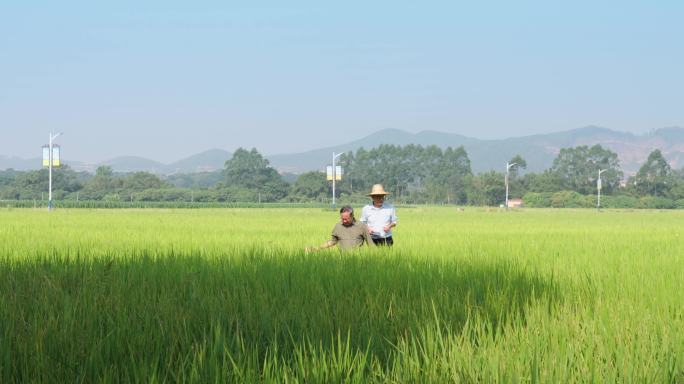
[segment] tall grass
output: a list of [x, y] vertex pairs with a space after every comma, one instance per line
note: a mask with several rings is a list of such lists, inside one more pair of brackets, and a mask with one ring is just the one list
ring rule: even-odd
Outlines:
[[416, 208], [401, 212], [395, 248], [343, 253], [334, 250], [313, 254], [302, 253], [304, 246], [325, 242], [338, 214], [321, 209], [137, 210], [58, 210], [51, 213], [22, 209], [0, 210], [0, 372], [2, 382], [50, 381], [59, 382], [499, 382], [519, 381], [552, 382], [616, 381], [681, 382], [684, 378], [683, 298], [684, 278], [682, 214], [675, 212], [516, 211], [456, 210], [444, 208]]

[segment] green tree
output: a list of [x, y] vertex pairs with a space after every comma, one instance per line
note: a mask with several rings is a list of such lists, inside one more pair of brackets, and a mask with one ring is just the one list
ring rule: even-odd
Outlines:
[[522, 156], [518, 154], [511, 158], [508, 163], [510, 164], [514, 164], [514, 165], [510, 167], [509, 173], [509, 177], [510, 176], [514, 178], [517, 177], [520, 169], [526, 169], [527, 165], [526, 161]]
[[181, 174], [176, 174], [168, 176], [167, 181], [175, 187], [197, 189], [214, 187], [220, 182], [225, 180], [225, 175], [220, 171], [215, 171], [213, 172], [187, 173]]
[[663, 156], [660, 150], [656, 149], [650, 153], [645, 163], [641, 166], [634, 179], [634, 187], [639, 195], [643, 196], [648, 195], [659, 197], [664, 197], [669, 195], [669, 190], [675, 185], [675, 179], [671, 168]]
[[505, 188], [504, 175], [501, 173], [493, 171], [489, 171], [469, 178], [468, 188], [467, 189], [468, 203], [472, 205], [481, 206], [496, 206], [505, 200]]
[[[347, 175], [352, 178], [350, 181], [353, 185], [353, 189], [363, 191], [368, 190], [372, 184], [379, 183], [384, 184], [386, 190], [392, 191], [396, 196], [398, 191], [402, 189], [400, 182], [401, 177], [398, 173], [401, 167], [396, 163], [403, 162], [397, 155], [396, 147], [389, 145], [381, 145], [381, 146], [367, 150], [363, 148], [358, 149], [355, 155], [351, 156], [354, 162], [350, 162], [347, 169]], [[343, 167], [346, 162], [341, 158]], [[404, 167], [401, 171], [407, 171]]]
[[428, 152], [426, 159], [433, 166], [428, 168], [432, 171], [427, 175], [428, 185], [436, 190], [445, 192], [444, 198], [446, 203], [457, 204], [463, 204], [467, 202], [467, 193], [466, 188], [468, 177], [472, 175], [471, 164], [463, 145], [455, 149], [448, 147], [443, 153], [438, 153], [432, 149]]
[[526, 160], [522, 156], [518, 154], [508, 161], [509, 164], [515, 164], [509, 168], [509, 196], [514, 197], [522, 197], [526, 192], [525, 184], [520, 176], [519, 169], [526, 169], [527, 165]]
[[361, 146], [352, 157], [352, 160], [348, 166], [347, 175], [351, 178], [350, 182], [353, 183], [353, 189], [363, 191], [369, 190], [372, 184], [381, 182], [382, 174], [382, 170], [377, 167], [377, 162], [375, 158], [375, 149], [367, 150], [362, 147]]
[[17, 176], [11, 185], [15, 188], [17, 194], [16, 199], [40, 199], [48, 192], [49, 178], [48, 170], [35, 170], [33, 171], [28, 171]]
[[19, 173], [19, 172], [11, 168], [3, 171], [0, 171], [0, 188], [6, 186], [8, 186], [12, 183]]
[[[3, 194], [5, 197], [15, 199], [40, 199], [43, 197], [47, 198], [49, 179], [49, 173], [47, 169], [36, 170], [18, 173], [9, 185], [7, 192]], [[53, 168], [53, 198], [58, 200], [62, 199], [70, 193], [78, 191], [82, 188], [78, 175], [67, 165], [63, 165], [58, 168]]]
[[367, 191], [374, 183], [380, 183], [384, 185], [386, 190], [392, 191], [394, 198], [406, 201], [422, 201], [436, 203], [465, 203], [467, 199], [466, 186], [468, 177], [472, 175], [469, 159], [464, 147], [454, 148], [450, 147], [443, 151], [437, 146], [424, 147], [417, 145], [398, 146], [388, 145], [380, 145], [379, 147], [368, 150], [361, 148], [354, 154], [345, 159], [347, 165], [346, 182], [343, 181], [342, 186], [349, 186], [349, 191], [360, 191]]
[[122, 183], [122, 188], [130, 192], [137, 192], [149, 189], [160, 189], [170, 187], [168, 183], [162, 180], [157, 176], [148, 172], [135, 172], [123, 178]]
[[619, 167], [619, 161], [616, 153], [604, 148], [597, 144], [591, 147], [585, 145], [572, 148], [563, 148], [554, 160], [551, 170], [555, 173], [561, 181], [563, 189], [575, 191], [582, 194], [590, 194], [596, 192], [596, 183], [599, 169], [606, 170], [602, 175], [602, 192], [608, 194], [618, 188], [623, 174]]
[[269, 162], [254, 148], [250, 151], [239, 147], [234, 153], [232, 158], [226, 161], [224, 172], [226, 182], [226, 186], [240, 188], [248, 190], [260, 197], [260, 201], [273, 201], [282, 199], [289, 193], [289, 184], [283, 180], [276, 170], [269, 166]]
[[118, 196], [123, 183], [121, 178], [115, 177], [111, 166], [99, 166], [96, 170], [95, 174], [85, 185], [81, 193], [81, 198], [85, 200], [102, 200], [106, 195], [110, 199], [114, 199], [114, 196]]
[[525, 190], [529, 192], [539, 193], [563, 191], [563, 181], [557, 173], [550, 170], [547, 170], [541, 173], [528, 173], [523, 176], [522, 181]]
[[301, 201], [319, 200], [322, 198], [328, 197], [330, 193], [330, 188], [329, 183], [326, 179], [326, 174], [318, 171], [312, 171], [300, 175], [294, 183], [291, 194], [294, 200]]
[[677, 170], [672, 169], [670, 180], [672, 180], [672, 184], [669, 190], [670, 198], [677, 200], [682, 200], [682, 204], [684, 204], [684, 168]]
[[[355, 188], [359, 187], [355, 183], [353, 170], [354, 156], [354, 152], [345, 152], [340, 156], [336, 165], [340, 165], [343, 169], [343, 176], [342, 181], [336, 183], [336, 188], [339, 188], [341, 192], [343, 191], [349, 194], [353, 193]], [[322, 176], [325, 178], [325, 175]]]

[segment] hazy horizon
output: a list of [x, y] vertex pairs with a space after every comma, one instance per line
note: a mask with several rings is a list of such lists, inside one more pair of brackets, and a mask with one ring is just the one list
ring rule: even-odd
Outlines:
[[[168, 165], [208, 151], [219, 150], [230, 152], [234, 151], [216, 147], [203, 149], [196, 152], [185, 155], [165, 161], [154, 158], [145, 154], [131, 154], [121, 153], [108, 158], [96, 161], [91, 161], [65, 156], [62, 146], [62, 160], [68, 163], [75, 163], [92, 164], [105, 163], [111, 160], [119, 159], [129, 157], [140, 158], [157, 162], [163, 164]], [[261, 154], [267, 157], [283, 155], [299, 154], [322, 149], [329, 147], [338, 147], [350, 142], [361, 140], [367, 136], [381, 133], [388, 130], [397, 130], [395, 129], [390, 128], [369, 133], [362, 137], [354, 137], [345, 142], [327, 143], [325, 146], [305, 149], [300, 151], [290, 152], [266, 153], [257, 148]], [[662, 127], [644, 132], [638, 133], [614, 130], [606, 127], [592, 126], [586, 126], [564, 131], [542, 133], [542, 135], [561, 133], [590, 128], [595, 129], [607, 129], [614, 132], [632, 134], [636, 137], [642, 137], [660, 129], [684, 129], [681, 127]], [[485, 139], [469, 136], [464, 136], [473, 139], [484, 141], [496, 141], [534, 136], [539, 134], [529, 134], [531, 135], [509, 136], [499, 138]], [[34, 156], [23, 158], [19, 156], [8, 156], [0, 153], [0, 157], [12, 158], [13, 157], [24, 160], [39, 159], [41, 156]], [[398, 130], [407, 133], [414, 135], [426, 132], [446, 133], [445, 132], [430, 130], [425, 130], [418, 132], [410, 132], [402, 130]], [[369, 147], [375, 146], [382, 143], [373, 142]], [[254, 147], [242, 146], [238, 146], [249, 150]], [[448, 133], [452, 135], [458, 133]], [[57, 140], [61, 144], [60, 139]]]
[[412, 133], [431, 130], [487, 140], [564, 131], [587, 126], [597, 126], [640, 135], [662, 127], [684, 126], [681, 98], [684, 76], [678, 66], [684, 59], [683, 3], [666, 1], [645, 4], [621, 1], [550, 4], [543, 2], [464, 4], [445, 2], [401, 4], [387, 2], [330, 4], [309, 3], [232, 5], [215, 2], [193, 3], [123, 1], [110, 4], [78, 2], [37, 4], [21, 2], [0, 3], [0, 155], [27, 159], [39, 157], [50, 132], [66, 132], [58, 140], [65, 159], [95, 163], [119, 156], [140, 156], [167, 164], [209, 149], [255, 148], [267, 155], [303, 152], [354, 140], [388, 127]]

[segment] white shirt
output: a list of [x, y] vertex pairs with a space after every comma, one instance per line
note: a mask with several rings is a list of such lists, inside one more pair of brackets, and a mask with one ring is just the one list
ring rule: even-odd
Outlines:
[[374, 238], [386, 238], [392, 236], [391, 229], [387, 232], [384, 231], [384, 226], [397, 223], [397, 218], [395, 208], [391, 205], [383, 202], [382, 206], [378, 208], [371, 204], [363, 207], [360, 221], [366, 224], [372, 231], [371, 236]]

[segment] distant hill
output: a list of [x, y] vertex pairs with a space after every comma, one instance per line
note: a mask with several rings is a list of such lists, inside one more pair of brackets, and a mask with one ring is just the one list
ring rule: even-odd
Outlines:
[[212, 172], [223, 168], [226, 160], [230, 159], [232, 156], [231, 152], [219, 149], [211, 149], [175, 162], [170, 164], [165, 164], [144, 158], [138, 157], [119, 157], [97, 164], [100, 165], [108, 165], [118, 172], [130, 172], [145, 171], [157, 174], [198, 173], [196, 172]]
[[311, 170], [323, 170], [331, 161], [332, 152], [355, 151], [361, 147], [368, 149], [382, 144], [405, 145], [411, 144], [428, 145], [436, 145], [442, 148], [464, 146], [470, 159], [473, 172], [477, 173], [492, 170], [502, 170], [509, 159], [518, 154], [525, 158], [530, 172], [540, 172], [550, 167], [561, 148], [599, 144], [610, 149], [618, 154], [623, 171], [628, 175], [636, 172], [653, 149], [661, 149], [673, 168], [681, 168], [684, 164], [684, 129], [676, 127], [655, 130], [645, 135], [637, 135], [598, 127], [590, 126], [567, 131], [495, 140], [483, 140], [471, 138], [456, 134], [431, 131], [424, 131], [414, 134], [394, 129], [389, 129], [376, 132], [362, 139], [343, 144], [296, 154], [278, 155], [268, 157], [272, 165], [281, 172], [299, 173]]
[[411, 144], [426, 145], [447, 143], [445, 146], [457, 146], [478, 141], [464, 136], [432, 131], [425, 131], [415, 134], [395, 129], [386, 129], [374, 133], [364, 138], [347, 143], [329, 147], [296, 154], [288, 154], [267, 156], [272, 166], [282, 172], [301, 173], [312, 170], [323, 170], [332, 160], [332, 152], [355, 151], [361, 147], [368, 149], [376, 147], [382, 144], [389, 144], [402, 146]]
[[219, 149], [211, 149], [189, 157], [180, 160], [170, 164], [165, 164], [144, 158], [131, 156], [119, 157], [105, 161], [96, 165], [108, 165], [112, 167], [114, 171], [121, 172], [133, 172], [144, 171], [159, 174], [172, 174], [185, 173], [212, 172], [223, 168], [226, 160], [230, 159], [232, 156], [231, 152]]
[[[326, 165], [330, 164], [332, 152], [355, 151], [362, 147], [369, 149], [383, 144], [402, 145], [436, 145], [442, 148], [464, 146], [470, 158], [473, 172], [477, 173], [492, 170], [503, 171], [507, 160], [519, 153], [526, 160], [529, 172], [540, 172], [550, 167], [561, 148], [599, 144], [610, 149], [618, 154], [621, 166], [626, 175], [634, 174], [654, 149], [660, 149], [673, 168], [682, 168], [684, 164], [684, 128], [672, 127], [657, 129], [643, 135], [638, 135], [592, 126], [567, 131], [494, 140], [480, 140], [461, 135], [427, 130], [415, 134], [395, 129], [381, 130], [360, 139], [337, 145], [294, 154], [281, 154], [266, 156], [272, 165], [282, 173], [297, 174], [313, 170], [324, 170]], [[219, 149], [211, 149], [170, 164], [165, 164], [148, 159], [130, 156], [114, 158], [99, 164], [87, 164], [64, 159], [73, 169], [93, 172], [100, 165], [109, 165], [117, 172], [146, 171], [159, 174], [173, 174], [217, 171], [223, 168], [225, 161], [231, 158], [232, 153]], [[0, 156], [0, 169], [12, 168], [16, 170], [40, 169], [41, 159], [31, 159], [27, 160]]]
[[24, 159], [16, 157], [8, 157], [0, 155], [0, 170], [10, 169], [19, 170], [40, 169], [42, 165], [42, 158]]
[[160, 174], [166, 173], [166, 165], [149, 159], [135, 156], [123, 156], [121, 157], [117, 157], [97, 164], [98, 166], [102, 165], [111, 166], [114, 171], [119, 172], [132, 172], [143, 171]]
[[212, 172], [218, 170], [223, 169], [226, 161], [232, 157], [232, 153], [219, 149], [211, 149], [178, 161], [168, 165], [166, 168], [166, 173], [185, 173], [208, 172]]
[[[133, 172], [144, 171], [159, 174], [193, 173], [200, 172], [211, 172], [223, 169], [226, 160], [230, 159], [232, 156], [231, 152], [219, 149], [211, 149], [175, 162], [170, 164], [164, 164], [156, 161], [141, 157], [133, 156], [121, 156], [98, 163], [87, 163], [62, 159], [74, 170], [94, 173], [97, 167], [103, 165], [111, 166], [115, 172]], [[10, 158], [8, 157], [0, 156], [0, 170], [12, 168], [16, 170], [32, 170], [41, 168], [42, 159], [38, 158], [25, 160], [15, 157]]]

